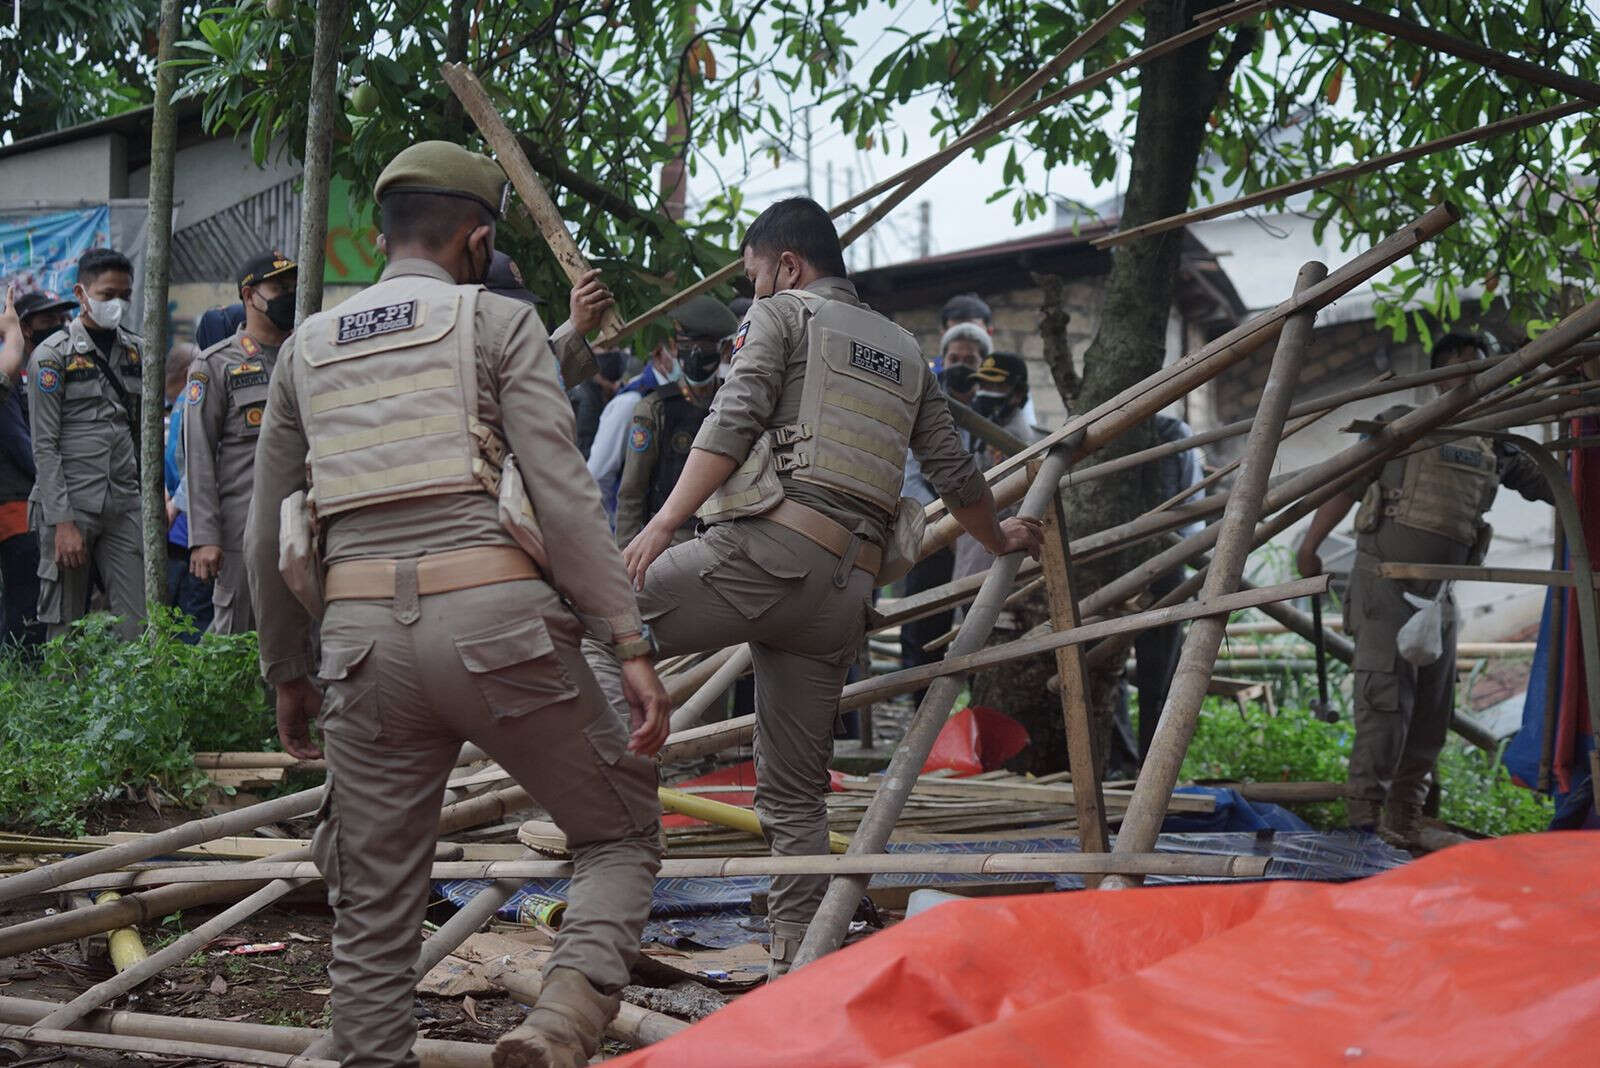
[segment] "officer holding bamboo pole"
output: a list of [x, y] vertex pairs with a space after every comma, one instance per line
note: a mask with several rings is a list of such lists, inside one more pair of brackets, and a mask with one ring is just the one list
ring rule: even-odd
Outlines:
[[[922, 506], [899, 495], [908, 446], [957, 519], [995, 554], [1039, 550], [1041, 525], [1034, 519], [998, 520], [989, 488], [956, 432], [943, 394], [912, 336], [862, 304], [847, 277], [838, 236], [826, 210], [807, 198], [792, 198], [770, 206], [751, 224], [741, 245], [744, 267], [757, 298], [735, 337], [732, 364], [668, 501], [622, 552], [644, 617], [663, 656], [750, 643], [756, 680], [756, 807], [767, 842], [778, 856], [828, 853], [825, 796], [840, 689], [864, 637], [872, 589], [904, 572], [921, 542]], [[786, 972], [825, 889], [825, 877], [776, 877], [770, 897], [771, 977]], [[696, 515], [707, 528], [699, 538], [673, 546], [676, 531]], [[605, 682], [608, 653], [590, 644], [591, 662]]]
[[[377, 181], [383, 247], [389, 261], [378, 283], [330, 310], [310, 316], [284, 343], [273, 377], [259, 444], [248, 554], [265, 678], [276, 686], [279, 738], [298, 757], [318, 756], [307, 729], [317, 714], [331, 779], [312, 848], [334, 906], [332, 1030], [344, 1066], [414, 1066], [413, 969], [443, 788], [464, 739], [474, 741], [510, 773], [564, 830], [576, 864], [570, 903], [533, 1013], [495, 1049], [495, 1065], [579, 1065], [594, 1053], [636, 956], [660, 855], [654, 754], [666, 737], [669, 700], [655, 674], [628, 581], [574, 439], [573, 421], [544, 329], [531, 306], [483, 291], [507, 182], [498, 164], [452, 143], [416, 143], [395, 157]], [[577, 648], [585, 631], [610, 645], [619, 661], [632, 732], [608, 705]], [[320, 651], [312, 648], [313, 623], [320, 618]]]

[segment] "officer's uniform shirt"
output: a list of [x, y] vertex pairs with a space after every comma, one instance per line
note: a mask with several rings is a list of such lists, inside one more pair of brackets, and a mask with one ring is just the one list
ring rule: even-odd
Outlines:
[[[137, 411], [128, 412], [93, 357], [97, 350], [81, 318], [37, 346], [29, 361], [29, 403], [33, 450], [37, 472], [31, 500], [38, 507], [38, 525], [46, 527], [92, 515], [138, 509], [139, 498], [136, 450], [129, 419], [139, 417]], [[140, 391], [142, 343], [138, 336], [119, 328], [105, 362], [136, 406]]]
[[189, 543], [194, 546], [217, 545], [228, 551], [241, 550], [252, 489], [255, 452], [268, 394], [268, 383], [277, 359], [278, 347], [262, 345], [242, 330], [200, 354], [191, 370], [182, 400], [187, 410], [181, 423], [184, 436], [185, 476], [188, 492]]
[[[616, 532], [618, 546], [624, 546], [645, 526], [665, 501], [665, 494], [677, 480], [694, 445], [694, 437], [710, 409], [690, 399], [678, 383], [668, 383], [642, 398], [633, 413], [617, 495]], [[693, 536], [694, 522], [692, 518], [675, 535], [674, 542]]]
[[[732, 366], [693, 445], [742, 462], [762, 432], [794, 423], [798, 419], [808, 356], [805, 309], [798, 299], [780, 294], [754, 302], [735, 337]], [[966, 507], [982, 499], [985, 484], [972, 455], [956, 432], [946, 400], [934, 374], [926, 375], [909, 444], [931, 486], [953, 507]], [[868, 538], [881, 543], [892, 517], [871, 504], [845, 492], [800, 482], [780, 473], [786, 498], [814, 509], [852, 530], [865, 520]], [[862, 307], [854, 285], [844, 278], [827, 277], [805, 288], [823, 297]]]

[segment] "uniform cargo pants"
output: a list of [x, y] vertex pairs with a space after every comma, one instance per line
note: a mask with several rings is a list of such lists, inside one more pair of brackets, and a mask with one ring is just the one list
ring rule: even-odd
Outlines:
[[[1349, 764], [1349, 784], [1354, 801], [1380, 805], [1386, 802], [1421, 805], [1428, 793], [1429, 777], [1445, 741], [1454, 704], [1457, 630], [1453, 601], [1449, 603], [1440, 658], [1423, 668], [1406, 661], [1397, 651], [1398, 632], [1415, 611], [1402, 595], [1402, 583], [1379, 576], [1377, 557], [1359, 552], [1351, 575], [1349, 616], [1355, 633], [1354, 682], [1354, 737]], [[1414, 595], [1436, 592], [1433, 585], [1409, 584]]]
[[547, 967], [574, 967], [603, 991], [614, 992], [628, 981], [659, 866], [659, 809], [654, 762], [627, 752], [628, 729], [607, 703], [579, 651], [582, 626], [544, 582], [520, 581], [418, 597], [414, 562], [399, 568], [396, 599], [332, 601], [323, 619], [321, 673], [326, 693], [320, 724], [332, 783], [312, 847], [335, 911], [331, 976], [334, 1037], [346, 1067], [414, 1066], [413, 978], [443, 791], [463, 740], [477, 743], [545, 808], [565, 833], [575, 864], [569, 906]]
[[84, 541], [90, 562], [79, 568], [60, 568], [55, 561], [55, 526], [40, 523], [34, 506], [34, 527], [39, 533], [39, 574], [38, 619], [46, 624], [49, 638], [66, 632], [71, 623], [85, 615], [90, 589], [91, 567], [97, 571], [106, 590], [110, 612], [121, 619], [117, 631], [129, 640], [136, 636], [146, 615], [142, 568], [142, 537], [138, 509], [79, 516], [75, 519]]
[[[774, 855], [820, 855], [829, 852], [826, 805], [834, 723], [845, 678], [864, 638], [873, 577], [858, 568], [841, 571], [840, 560], [802, 535], [758, 517], [713, 525], [699, 539], [671, 547], [650, 567], [638, 604], [663, 657], [750, 643], [756, 687], [755, 806], [765, 838]], [[808, 924], [826, 889], [826, 876], [786, 876], [772, 879], [768, 920]], [[595, 671], [616, 705], [622, 695], [616, 662], [602, 646], [586, 643]]]
[[249, 585], [246, 574], [244, 549], [225, 549], [219, 571], [213, 583], [212, 595], [213, 617], [208, 631], [219, 634], [238, 634], [256, 629]]

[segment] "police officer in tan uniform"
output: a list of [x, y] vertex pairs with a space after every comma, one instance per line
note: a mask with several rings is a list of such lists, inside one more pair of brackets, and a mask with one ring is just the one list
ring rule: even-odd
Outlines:
[[105, 248], [88, 250], [80, 256], [74, 293], [83, 311], [66, 328], [40, 343], [29, 362], [31, 432], [37, 478], [30, 499], [30, 521], [40, 540], [38, 617], [54, 638], [87, 610], [91, 563], [97, 568], [123, 637], [134, 637], [145, 615], [136, 438], [139, 414], [142, 340], [128, 329], [133, 282], [132, 265], [124, 254]]
[[277, 251], [254, 255], [240, 267], [237, 282], [246, 317], [239, 331], [200, 354], [189, 373], [183, 399], [186, 409], [182, 419], [190, 544], [189, 571], [202, 582], [212, 581], [214, 615], [209, 630], [221, 634], [236, 634], [254, 629], [255, 623], [245, 571], [243, 545], [252, 489], [255, 453], [272, 373], [280, 345], [294, 325], [297, 265]]
[[[569, 319], [550, 333], [549, 342], [555, 354], [564, 382], [571, 383], [586, 381], [598, 371], [598, 363], [586, 337], [600, 325], [604, 313], [614, 304], [613, 294], [601, 279], [599, 269], [593, 269], [580, 276], [569, 292]], [[489, 291], [535, 306], [544, 302], [527, 289], [520, 267], [504, 252], [497, 251], [484, 285]]]
[[[827, 853], [826, 801], [833, 726], [846, 673], [858, 654], [899, 500], [907, 446], [960, 523], [996, 553], [1039, 550], [1040, 528], [1035, 520], [997, 520], [991, 492], [955, 431], [946, 401], [911, 335], [862, 305], [847, 276], [836, 231], [826, 211], [808, 198], [792, 198], [769, 207], [751, 224], [742, 244], [743, 265], [757, 297], [735, 337], [732, 365], [671, 496], [622, 554], [639, 593], [639, 606], [662, 655], [751, 643], [756, 681], [756, 807], [767, 842], [778, 856]], [[773, 976], [786, 971], [826, 887], [824, 877], [774, 878], [769, 907]], [[673, 546], [678, 529], [695, 514], [709, 527], [695, 540]]]
[[[414, 1065], [413, 972], [443, 789], [463, 740], [474, 741], [511, 773], [564, 830], [576, 864], [568, 908], [534, 1012], [495, 1049], [495, 1065], [582, 1065], [595, 1050], [636, 956], [660, 855], [654, 754], [666, 737], [668, 700], [653, 667], [625, 572], [574, 440], [572, 419], [544, 328], [530, 306], [483, 291], [506, 182], [498, 164], [447, 142], [423, 142], [398, 154], [375, 185], [388, 264], [379, 282], [328, 311], [309, 317], [281, 347], [259, 442], [248, 552], [265, 678], [276, 686], [280, 738], [291, 753], [310, 756], [309, 719], [317, 717], [332, 781], [313, 845], [335, 912], [331, 977], [334, 1039], [346, 1066]], [[621, 661], [633, 731], [611, 710], [577, 649], [585, 632], [612, 645]], [[538, 527], [532, 534], [502, 518], [500, 502], [524, 489]], [[310, 579], [298, 563], [308, 540], [323, 550]], [[320, 617], [320, 650], [311, 644]]]
[[[618, 544], [625, 546], [659, 510], [669, 496], [690, 455], [695, 437], [704, 421], [718, 386], [723, 344], [740, 326], [727, 306], [712, 297], [703, 295], [687, 302], [670, 314], [675, 325], [676, 358], [682, 374], [678, 380], [663, 384], [642, 398], [634, 410], [617, 495], [616, 532]], [[674, 543], [695, 537], [693, 520], [678, 529]]]
[[[1454, 600], [1440, 583], [1389, 579], [1378, 573], [1381, 562], [1459, 565], [1481, 563], [1492, 531], [1483, 520], [1502, 481], [1530, 500], [1551, 500], [1549, 488], [1530, 460], [1485, 438], [1462, 437], [1430, 444], [1388, 462], [1362, 492], [1345, 492], [1318, 508], [1298, 551], [1298, 568], [1307, 577], [1322, 572], [1317, 548], [1358, 501], [1356, 556], [1350, 579], [1346, 626], [1354, 636], [1354, 739], [1349, 763], [1347, 812], [1352, 827], [1375, 828], [1390, 843], [1412, 850], [1431, 850], [1461, 839], [1422, 823], [1422, 811], [1434, 767], [1447, 734], [1455, 699], [1457, 625]], [[1427, 665], [1412, 664], [1398, 650], [1398, 634], [1417, 609], [1404, 595], [1433, 599], [1444, 596], [1441, 656]], [[1434, 347], [1433, 367], [1483, 359], [1488, 343], [1474, 336], [1450, 333]], [[1386, 423], [1412, 410], [1403, 404], [1383, 411], [1378, 418]]]

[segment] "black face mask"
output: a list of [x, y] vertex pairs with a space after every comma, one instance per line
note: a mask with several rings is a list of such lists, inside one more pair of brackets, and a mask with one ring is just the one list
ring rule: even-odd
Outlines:
[[1017, 408], [1008, 394], [979, 393], [971, 403], [974, 411], [993, 422], [1001, 424], [1007, 421]]
[[31, 353], [34, 348], [67, 329], [65, 324], [41, 328], [32, 334], [25, 337], [25, 347], [27, 352]]
[[272, 298], [266, 301], [264, 311], [268, 318], [277, 329], [287, 332], [292, 331], [295, 325], [296, 294], [292, 291]]
[[694, 347], [678, 347], [677, 356], [685, 381], [694, 386], [705, 385], [714, 379], [720, 367], [721, 355], [717, 348]]

